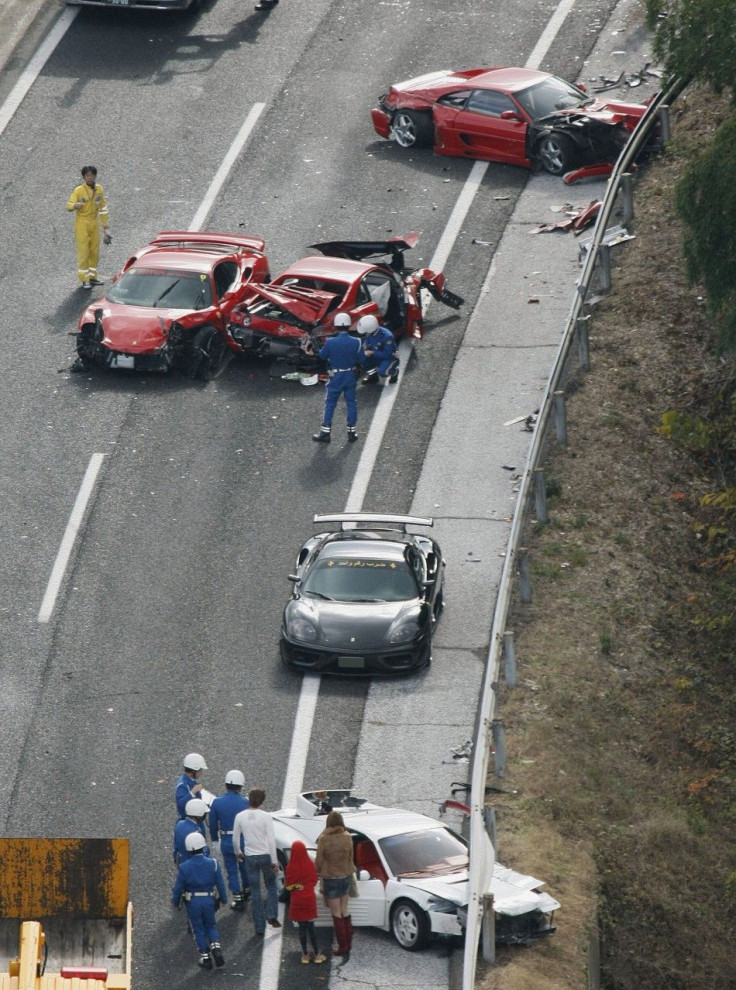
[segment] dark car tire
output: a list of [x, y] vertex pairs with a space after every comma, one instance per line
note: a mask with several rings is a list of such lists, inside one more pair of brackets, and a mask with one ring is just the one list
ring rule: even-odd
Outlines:
[[549, 173], [556, 176], [562, 175], [571, 170], [577, 164], [577, 149], [572, 139], [563, 133], [552, 131], [541, 139], [537, 146], [537, 154], [545, 170]]
[[191, 378], [207, 381], [212, 380], [221, 369], [226, 349], [226, 344], [221, 334], [212, 326], [204, 326], [197, 331], [192, 342], [192, 350], [190, 372]]
[[432, 147], [434, 143], [434, 128], [431, 115], [427, 112], [404, 110], [399, 110], [394, 115], [391, 122], [393, 139], [401, 147], [407, 149], [412, 147], [423, 148]]
[[391, 930], [394, 937], [400, 946], [407, 951], [417, 951], [423, 948], [429, 943], [431, 932], [431, 925], [426, 913], [413, 902], [402, 898], [394, 904], [391, 913]]

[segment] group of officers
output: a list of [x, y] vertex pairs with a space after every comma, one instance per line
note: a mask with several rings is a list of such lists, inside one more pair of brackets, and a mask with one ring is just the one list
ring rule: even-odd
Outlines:
[[318, 355], [329, 366], [323, 420], [319, 432], [313, 435], [313, 441], [320, 443], [330, 443], [332, 420], [340, 396], [344, 395], [347, 411], [347, 442], [357, 441], [357, 400], [356, 389], [358, 376], [364, 371], [363, 384], [379, 384], [382, 379], [392, 384], [398, 380], [399, 361], [396, 355], [396, 342], [392, 331], [380, 324], [374, 315], [363, 316], [358, 322], [356, 328], [357, 337], [351, 333], [351, 317], [343, 312], [335, 315], [333, 322], [335, 334], [327, 338]]
[[205, 969], [224, 966], [224, 961], [215, 914], [221, 903], [228, 901], [224, 878], [216, 860], [210, 853], [206, 835], [206, 822], [208, 817], [213, 852], [219, 851], [223, 860], [227, 882], [232, 898], [230, 905], [232, 910], [242, 912], [250, 896], [250, 889], [244, 861], [244, 848], [239, 831], [237, 848], [233, 840], [236, 817], [251, 806], [243, 792], [245, 778], [240, 770], [230, 770], [225, 777], [225, 792], [214, 800], [209, 807], [202, 797], [203, 786], [198, 779], [201, 771], [208, 769], [204, 759], [199, 753], [189, 753], [183, 759], [183, 771], [176, 784], [175, 800], [179, 819], [174, 827], [173, 856], [178, 871], [172, 892], [172, 903], [177, 909], [184, 903], [192, 933], [199, 951], [199, 965]]

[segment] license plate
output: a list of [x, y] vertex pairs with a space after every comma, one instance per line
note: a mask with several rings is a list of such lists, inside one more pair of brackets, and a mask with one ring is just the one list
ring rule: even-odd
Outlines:
[[111, 368], [128, 369], [134, 369], [135, 365], [135, 358], [131, 355], [118, 354], [113, 356], [110, 365]]
[[107, 3], [111, 5], [124, 6], [128, 6], [130, 1], [131, 0], [106, 0]]
[[361, 657], [338, 657], [338, 667], [345, 669], [364, 669], [365, 665], [365, 660]]

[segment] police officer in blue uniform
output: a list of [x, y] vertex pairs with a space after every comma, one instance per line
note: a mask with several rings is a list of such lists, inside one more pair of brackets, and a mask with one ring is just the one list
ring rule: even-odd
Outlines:
[[183, 772], [176, 782], [175, 799], [179, 818], [183, 819], [185, 815], [185, 806], [190, 799], [199, 797], [203, 788], [198, 779], [200, 771], [208, 769], [204, 758], [199, 753], [189, 753], [183, 758]]
[[[208, 811], [206, 803], [201, 798], [192, 798], [186, 803], [185, 810], [186, 817], [178, 821], [174, 829], [173, 850], [174, 861], [177, 866], [192, 857], [186, 848], [186, 840], [189, 835], [196, 833], [206, 837], [205, 826], [205, 819]], [[209, 851], [205, 846], [205, 852], [209, 856]]]
[[340, 395], [344, 394], [347, 410], [347, 421], [348, 441], [353, 442], [358, 439], [356, 429], [357, 422], [356, 367], [362, 365], [364, 357], [361, 341], [350, 334], [351, 319], [347, 313], [339, 313], [334, 317], [333, 324], [338, 332], [327, 339], [319, 352], [319, 357], [328, 363], [328, 374], [323, 421], [319, 432], [313, 435], [313, 440], [320, 443], [329, 443], [331, 438], [331, 427], [333, 415]]
[[366, 373], [362, 380], [363, 384], [377, 384], [382, 377], [392, 384], [397, 381], [399, 368], [399, 361], [396, 356], [396, 341], [391, 330], [379, 324], [375, 316], [367, 315], [358, 320], [357, 331], [361, 337], [365, 358], [363, 363]]
[[[240, 770], [229, 770], [225, 777], [226, 792], [215, 799], [212, 803], [209, 814], [209, 828], [213, 845], [219, 842], [226, 873], [228, 886], [233, 897], [230, 907], [235, 911], [244, 912], [246, 902], [250, 894], [250, 890], [244, 860], [238, 860], [233, 845], [233, 826], [236, 815], [249, 808], [249, 800], [241, 793], [246, 780]], [[244, 852], [244, 844], [241, 844], [240, 852]]]
[[178, 910], [183, 899], [200, 956], [198, 965], [211, 971], [213, 958], [216, 966], [221, 967], [225, 962], [221, 949], [219, 933], [214, 916], [219, 902], [226, 901], [227, 895], [222, 875], [215, 860], [205, 853], [206, 843], [205, 837], [200, 832], [194, 832], [186, 837], [186, 851], [191, 854], [191, 858], [180, 864], [178, 874], [172, 892], [172, 903]]

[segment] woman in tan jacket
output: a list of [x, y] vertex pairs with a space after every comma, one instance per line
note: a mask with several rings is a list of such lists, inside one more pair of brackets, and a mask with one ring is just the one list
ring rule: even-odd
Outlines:
[[327, 817], [325, 829], [318, 838], [315, 866], [321, 879], [322, 891], [331, 912], [338, 948], [332, 955], [342, 956], [343, 963], [349, 962], [353, 930], [348, 904], [351, 875], [355, 874], [352, 838], [345, 827], [343, 817], [339, 812], [331, 811]]

